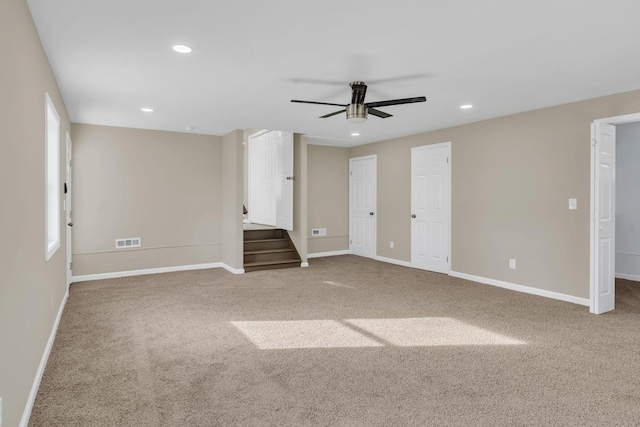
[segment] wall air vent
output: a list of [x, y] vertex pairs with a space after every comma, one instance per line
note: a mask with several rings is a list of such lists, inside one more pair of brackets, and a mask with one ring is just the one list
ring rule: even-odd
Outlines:
[[326, 228], [321, 228], [323, 229], [312, 229], [312, 236], [326, 236], [327, 230], [326, 232]]
[[137, 237], [135, 238], [130, 238], [116, 239], [116, 249], [132, 248], [137, 247], [141, 247], [141, 238]]

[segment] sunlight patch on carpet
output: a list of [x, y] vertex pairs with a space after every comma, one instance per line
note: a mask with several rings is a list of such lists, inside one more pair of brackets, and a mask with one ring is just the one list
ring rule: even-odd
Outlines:
[[355, 289], [357, 288], [348, 285], [342, 284], [338, 282], [330, 281], [323, 281], [323, 283], [333, 286], [346, 288], [351, 289]]
[[394, 346], [403, 347], [460, 346], [505, 345], [524, 345], [528, 343], [451, 318], [436, 317], [426, 318], [364, 319], [349, 319], [341, 321], [329, 320], [265, 321], [242, 321], [230, 322], [237, 328], [257, 347], [264, 350], [286, 349], [333, 348]]
[[281, 349], [335, 348], [362, 347], [379, 347], [383, 345], [333, 320], [298, 320], [296, 321], [235, 321], [230, 323], [238, 329], [255, 345], [260, 349], [268, 350]]
[[405, 347], [436, 346], [462, 346], [485, 345], [524, 345], [528, 343], [493, 332], [452, 318], [434, 317], [424, 318], [374, 319], [349, 319], [344, 321], [393, 345]]

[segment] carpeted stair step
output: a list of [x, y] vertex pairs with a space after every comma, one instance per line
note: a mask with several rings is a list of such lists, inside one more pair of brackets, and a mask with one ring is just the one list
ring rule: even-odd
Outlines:
[[285, 249], [267, 250], [244, 252], [244, 261], [245, 265], [248, 263], [256, 262], [277, 261], [285, 259], [296, 259], [297, 255], [294, 249], [290, 248]]
[[244, 249], [245, 253], [248, 251], [266, 250], [285, 249], [289, 249], [289, 243], [288, 239], [281, 238], [283, 239], [260, 239], [254, 240], [244, 241]]
[[301, 260], [287, 232], [281, 229], [271, 229], [267, 230], [246, 230], [244, 233], [244, 266], [245, 272], [272, 269], [300, 267]]
[[278, 269], [287, 268], [300, 267], [300, 259], [281, 259], [283, 260], [265, 261], [260, 261], [248, 263], [244, 263], [244, 268], [245, 272], [259, 271], [261, 270]]
[[244, 230], [244, 241], [262, 240], [269, 239], [286, 239], [285, 231], [281, 229], [270, 229], [266, 230]]

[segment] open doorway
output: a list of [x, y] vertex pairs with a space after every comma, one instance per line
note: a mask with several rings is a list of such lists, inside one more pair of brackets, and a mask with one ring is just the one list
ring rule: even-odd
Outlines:
[[245, 147], [247, 154], [247, 199], [243, 210], [245, 227], [251, 224], [274, 227], [291, 231], [293, 227], [293, 193], [294, 189], [293, 180], [294, 161], [293, 157], [294, 137], [292, 132], [272, 131], [265, 130], [254, 133], [248, 137]]
[[[615, 284], [616, 276], [623, 278], [636, 278], [640, 281], [640, 243], [628, 234], [629, 228], [638, 227], [638, 236], [640, 236], [640, 220], [637, 225], [627, 221], [635, 221], [635, 212], [631, 219], [627, 213], [633, 206], [640, 207], [640, 200], [627, 190], [628, 180], [637, 174], [640, 181], [640, 173], [636, 172], [637, 167], [629, 168], [626, 161], [635, 151], [640, 157], [640, 113], [600, 119], [593, 122], [592, 126], [591, 175], [591, 220], [590, 243], [590, 311], [598, 315], [615, 309]], [[620, 146], [624, 151], [616, 155], [619, 138], [625, 138]], [[617, 195], [623, 204], [617, 209]], [[638, 139], [636, 143], [630, 140], [635, 134]], [[618, 161], [621, 157], [625, 155], [625, 160]], [[617, 182], [618, 175], [623, 181]], [[621, 269], [631, 273], [620, 272]], [[619, 170], [618, 166], [625, 168]]]
[[243, 201], [246, 211], [243, 215], [244, 265], [246, 271], [291, 267], [292, 266], [307, 267], [306, 177], [307, 151], [307, 141], [305, 136], [288, 132], [251, 129], [245, 129], [243, 139], [245, 156], [244, 165], [244, 192]]

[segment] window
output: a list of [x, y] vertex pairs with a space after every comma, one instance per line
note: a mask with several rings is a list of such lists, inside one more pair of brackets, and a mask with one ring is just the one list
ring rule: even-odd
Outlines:
[[45, 94], [45, 114], [46, 119], [45, 138], [45, 169], [46, 187], [45, 210], [45, 259], [48, 261], [55, 253], [60, 246], [60, 132], [60, 118], [51, 99], [48, 94]]

